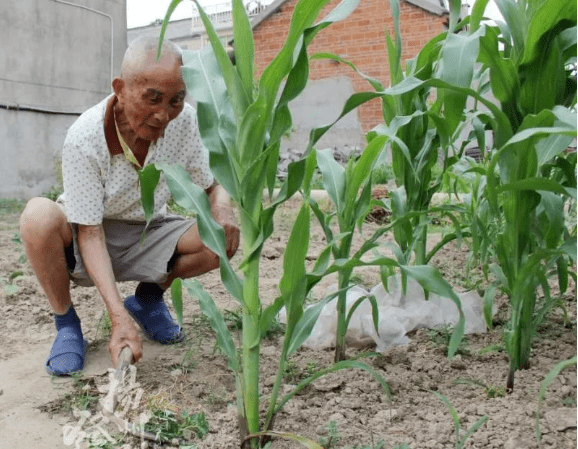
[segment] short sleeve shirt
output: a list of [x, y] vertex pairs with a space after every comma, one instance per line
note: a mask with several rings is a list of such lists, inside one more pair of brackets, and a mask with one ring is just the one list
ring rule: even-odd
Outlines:
[[[81, 115], [68, 131], [63, 147], [62, 164], [64, 191], [59, 200], [65, 207], [69, 222], [86, 225], [96, 225], [102, 223], [103, 218], [121, 220], [144, 221], [145, 217], [142, 205], [138, 174], [135, 168], [126, 158], [124, 154], [110, 155], [104, 129], [104, 120], [108, 97], [104, 100]], [[152, 163], [163, 162], [182, 165], [189, 173], [193, 182], [205, 189], [211, 186], [214, 180], [209, 168], [207, 151], [202, 145], [198, 129], [195, 111], [191, 105], [185, 103], [183, 111], [167, 125], [163, 136], [151, 145], [144, 166]], [[166, 214], [166, 204], [171, 195], [165, 178], [162, 174], [155, 193], [155, 217], [160, 217]]]

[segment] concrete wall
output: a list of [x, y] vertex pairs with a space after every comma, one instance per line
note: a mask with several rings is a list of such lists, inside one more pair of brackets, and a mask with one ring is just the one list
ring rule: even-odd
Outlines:
[[[126, 45], [126, 0], [73, 0], [64, 2], [53, 0], [20, 0], [3, 9], [0, 19], [0, 168], [0, 197], [25, 199], [42, 193], [58, 182], [54, 161], [59, 156], [67, 129], [80, 113], [98, 102], [111, 92], [110, 79], [118, 73]], [[79, 7], [66, 3], [76, 3]]]

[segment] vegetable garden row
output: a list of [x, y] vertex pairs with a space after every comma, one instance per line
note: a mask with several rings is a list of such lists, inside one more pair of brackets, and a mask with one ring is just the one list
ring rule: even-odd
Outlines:
[[[387, 392], [387, 382], [367, 364], [345, 358], [345, 333], [353, 311], [363, 300], [372, 303], [376, 328], [379, 319], [374, 298], [362, 298], [348, 311], [344, 300], [356, 267], [370, 265], [379, 267], [384, 285], [393, 274], [416, 279], [426, 291], [453, 299], [461, 315], [451, 339], [448, 356], [452, 358], [463, 335], [464, 321], [459, 299], [448, 282], [428, 263], [436, 251], [452, 240], [465, 239], [488, 280], [483, 299], [487, 324], [492, 326], [491, 311], [496, 292], [503, 292], [510, 300], [510, 319], [503, 336], [509, 360], [508, 391], [514, 388], [515, 371], [528, 367], [533, 334], [557, 302], [551, 294], [550, 282], [557, 281], [560, 292], [567, 291], [570, 275], [575, 278], [576, 246], [576, 152], [567, 150], [576, 135], [576, 0], [496, 0], [505, 21], [493, 23], [483, 20], [488, 0], [476, 0], [470, 15], [460, 21], [461, 1], [450, 1], [449, 29], [426, 44], [414, 59], [403, 62], [398, 0], [389, 1], [396, 29], [392, 37], [386, 33], [391, 85], [357, 72], [368, 81], [368, 91], [353, 94], [344, 105], [340, 118], [367, 101], [380, 98], [383, 108], [383, 123], [367, 134], [367, 147], [344, 167], [335, 161], [330, 150], [315, 148], [320, 138], [331, 130], [332, 124], [312, 130], [303, 158], [290, 164], [278, 195], [274, 196], [281, 139], [292, 125], [288, 103], [302, 93], [306, 85], [310, 58], [331, 58], [357, 67], [335, 54], [308, 55], [308, 46], [318, 33], [335, 22], [345, 19], [355, 8], [360, 0], [344, 0], [319, 22], [314, 22], [329, 0], [299, 0], [296, 5], [285, 45], [256, 81], [254, 74], [254, 50], [251, 26], [241, 0], [233, 0], [235, 62], [234, 66], [204, 11], [195, 0], [213, 47], [197, 53], [185, 53], [183, 73], [190, 94], [197, 102], [199, 127], [215, 178], [227, 190], [237, 205], [243, 244], [243, 260], [235, 270], [226, 256], [223, 231], [211, 219], [208, 199], [179, 166], [148, 166], [140, 173], [145, 210], [152, 211], [153, 192], [162, 170], [177, 204], [196, 213], [203, 242], [220, 256], [222, 283], [242, 307], [242, 345], [237, 348], [221, 313], [210, 296], [197, 281], [176, 281], [172, 287], [175, 306], [182, 320], [181, 289], [184, 285], [197, 300], [216, 333], [218, 345], [236, 376], [237, 404], [242, 445], [253, 448], [263, 447], [274, 437], [293, 439], [312, 449], [320, 445], [303, 437], [274, 431], [275, 418], [282, 406], [304, 387], [326, 373], [353, 367], [371, 372]], [[295, 391], [281, 397], [284, 366], [308, 336], [322, 307], [329, 301], [337, 302], [338, 326], [334, 364], [300, 383]], [[278, 298], [265, 307], [259, 296], [259, 262], [263, 244], [272, 235], [275, 209], [300, 190], [304, 199], [286, 247]], [[287, 321], [277, 377], [264, 416], [260, 414], [259, 380], [260, 342], [281, 308], [286, 308]], [[396, 186], [385, 201], [372, 199], [372, 170], [385, 154], [390, 154]], [[352, 236], [375, 205], [391, 211], [391, 222], [380, 227], [356, 252], [352, 252]], [[328, 244], [311, 270], [306, 264], [312, 214], [321, 223]], [[310, 308], [304, 306], [309, 292], [325, 275], [338, 273], [339, 291]], [[434, 213], [451, 219], [453, 230], [428, 252], [428, 227]], [[314, 173], [321, 172], [324, 187], [334, 206], [334, 213], [325, 212], [310, 196]], [[444, 184], [466, 193], [449, 205], [432, 206], [432, 197]], [[465, 148], [474, 145], [482, 150], [479, 162], [465, 156]], [[163, 25], [164, 31], [172, 12], [182, 0], [172, 0]], [[385, 244], [381, 236], [392, 232], [395, 243]], [[269, 191], [270, 202], [254, 192]], [[333, 233], [332, 220], [337, 220], [338, 233]], [[395, 257], [384, 257], [385, 250], [392, 251]], [[442, 160], [441, 173], [433, 168]]]

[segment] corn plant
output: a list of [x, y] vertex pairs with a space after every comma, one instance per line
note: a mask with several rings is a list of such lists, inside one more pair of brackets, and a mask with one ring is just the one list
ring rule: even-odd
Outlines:
[[[380, 228], [352, 254], [352, 240], [356, 230], [361, 231], [363, 222], [373, 206], [371, 195], [372, 184], [371, 179], [372, 168], [388, 140], [388, 136], [379, 136], [371, 141], [363, 151], [358, 160], [350, 159], [346, 167], [342, 167], [334, 159], [330, 149], [316, 151], [319, 169], [322, 174], [323, 185], [335, 207], [335, 213], [325, 214], [314, 200], [310, 199], [310, 204], [325, 234], [328, 245], [318, 260], [321, 267], [324, 259], [329, 256], [329, 250], [333, 256], [335, 262], [318, 276], [336, 271], [338, 275], [338, 285], [336, 311], [337, 315], [337, 323], [334, 362], [345, 360], [345, 337], [348, 325], [355, 310], [365, 299], [371, 303], [373, 323], [377, 331], [379, 319], [378, 309], [376, 299], [371, 296], [359, 298], [347, 311], [346, 294], [351, 283], [353, 270], [359, 265], [372, 265], [384, 267], [390, 270], [400, 269], [403, 274], [415, 278], [426, 290], [434, 292], [452, 299], [455, 303], [460, 315], [455, 332], [448, 347], [448, 355], [453, 357], [463, 333], [464, 320], [459, 299], [437, 271], [429, 266], [411, 266], [401, 265], [397, 259], [379, 256], [379, 251], [372, 251], [383, 245], [378, 241], [382, 235], [396, 226], [396, 222]], [[334, 235], [331, 226], [331, 220], [336, 215], [339, 233]], [[378, 254], [372, 258], [363, 257], [371, 251]], [[315, 276], [320, 268], [316, 268], [310, 275]]]
[[[476, 59], [489, 74], [489, 85], [506, 119], [494, 128], [494, 146], [486, 170], [482, 172], [485, 177], [484, 201], [479, 203], [498, 231], [489, 245], [497, 262], [492, 268], [497, 283], [510, 299], [511, 317], [505, 332], [505, 341], [510, 363], [506, 389], [513, 390], [515, 370], [529, 367], [530, 349], [535, 331], [556, 302], [551, 298], [548, 278], [556, 274], [561, 292], [567, 289], [568, 261], [576, 261], [576, 230], [565, 227], [563, 211], [565, 202], [576, 197], [576, 156], [565, 152], [576, 132], [576, 115], [568, 109], [576, 105], [576, 3], [555, 0], [519, 2], [512, 0], [500, 0], [496, 2], [505, 20], [494, 26], [480, 24], [487, 1], [477, 0], [472, 13], [470, 34], [479, 34], [479, 51]], [[546, 300], [537, 308], [538, 287]]]
[[[240, 356], [222, 315], [213, 300], [196, 280], [183, 282], [192, 296], [198, 299], [203, 313], [208, 317], [217, 336], [217, 344], [229, 360], [229, 367], [236, 373], [237, 405], [241, 440], [244, 447], [261, 447], [272, 437], [291, 438], [311, 448], [319, 447], [316, 443], [303, 437], [272, 431], [275, 417], [281, 407], [298, 391], [321, 375], [343, 368], [360, 368], [370, 372], [387, 388], [383, 379], [369, 367], [356, 361], [345, 361], [320, 371], [299, 384], [295, 391], [279, 399], [279, 393], [286, 360], [308, 336], [323, 304], [304, 310], [303, 304], [307, 293], [320, 277], [306, 275], [305, 258], [308, 250], [310, 218], [309, 206], [304, 205], [297, 216], [284, 258], [283, 275], [279, 284], [281, 296], [265, 308], [259, 296], [259, 261], [263, 244], [273, 231], [273, 218], [276, 208], [313, 177], [315, 156], [304, 158], [291, 164], [280, 193], [265, 207], [262, 192], [266, 188], [272, 193], [276, 177], [281, 137], [292, 127], [288, 103], [302, 92], [308, 79], [307, 47], [318, 32], [332, 23], [349, 16], [359, 0], [344, 0], [320, 22], [314, 25], [314, 21], [329, 0], [301, 0], [296, 4], [287, 39], [280, 52], [263, 72], [258, 82], [254, 81], [254, 45], [250, 23], [241, 0], [232, 0], [236, 66], [232, 64], [208, 17], [195, 0], [212, 46], [198, 53], [184, 53], [183, 77], [191, 95], [197, 102], [198, 123], [202, 140], [209, 152], [209, 163], [216, 180], [225, 188], [237, 205], [240, 221], [243, 259], [239, 266], [240, 276], [233, 268], [226, 255], [223, 230], [211, 219], [209, 202], [203, 190], [194, 185], [182, 167], [159, 163], [145, 168], [141, 173], [143, 204], [148, 216], [160, 170], [164, 172], [175, 202], [180, 206], [196, 213], [199, 232], [204, 244], [219, 256], [221, 277], [226, 288], [239, 303], [242, 310], [242, 330]], [[287, 311], [287, 323], [277, 377], [268, 401], [266, 416], [261, 426], [260, 413], [259, 372], [260, 342], [283, 305]], [[161, 33], [161, 41], [170, 15], [181, 0], [173, 0], [167, 12]], [[324, 271], [320, 265], [316, 273]]]

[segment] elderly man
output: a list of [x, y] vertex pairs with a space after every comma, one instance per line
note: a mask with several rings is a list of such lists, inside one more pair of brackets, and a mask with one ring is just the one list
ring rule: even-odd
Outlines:
[[[137, 168], [160, 161], [180, 164], [188, 170], [194, 182], [207, 190], [214, 219], [225, 229], [228, 256], [232, 257], [238, 248], [239, 236], [228, 195], [213, 179], [208, 166], [208, 157], [200, 141], [194, 109], [185, 102], [186, 89], [181, 74], [182, 57], [179, 47], [165, 41], [159, 60], [155, 56], [157, 38], [136, 40], [127, 50], [122, 65], [121, 75], [113, 80], [113, 94], [81, 115], [68, 131], [62, 154], [64, 192], [56, 202], [43, 198], [30, 199], [20, 218], [20, 230], [29, 260], [54, 312], [57, 334], [46, 363], [47, 373], [65, 375], [83, 369], [87, 344], [70, 297], [70, 279], [82, 286], [95, 285], [108, 311], [112, 323], [109, 350], [115, 367], [122, 347], [129, 346], [137, 362], [143, 353], [141, 339], [129, 315], [140, 325], [147, 337], [162, 344], [179, 343], [184, 337], [181, 328], [174, 322], [163, 300], [163, 294], [174, 279], [197, 276], [218, 267], [218, 257], [202, 244], [195, 222], [166, 212], [166, 203], [171, 195], [163, 178], [155, 193], [155, 215], [141, 246], [140, 236], [145, 224], [138, 182]], [[135, 293], [122, 301], [115, 281], [140, 280]]]

